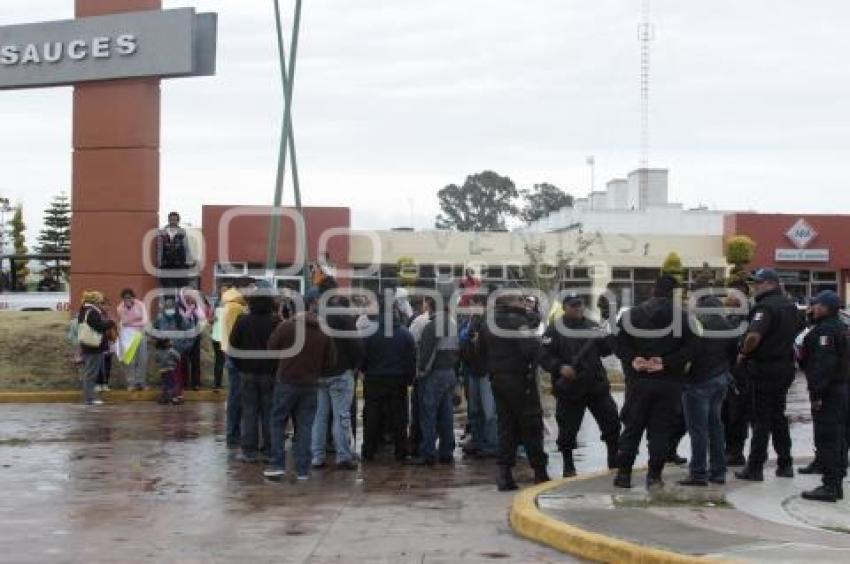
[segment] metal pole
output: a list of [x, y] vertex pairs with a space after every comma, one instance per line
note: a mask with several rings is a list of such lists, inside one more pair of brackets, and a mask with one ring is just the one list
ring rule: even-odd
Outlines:
[[[291, 111], [292, 93], [294, 88], [295, 66], [300, 26], [302, 0], [296, 0], [295, 19], [290, 57], [290, 72], [287, 78], [286, 60], [280, 11], [279, 0], [274, 0], [274, 10], [275, 14], [279, 61], [284, 94], [284, 115], [279, 152], [273, 209], [274, 213], [271, 217], [267, 251], [266, 276], [272, 277], [277, 267], [278, 242], [280, 231], [280, 215], [288, 149], [291, 153], [294, 161], [294, 136], [292, 132], [292, 120]], [[293, 181], [297, 182], [297, 168], [294, 173]]]

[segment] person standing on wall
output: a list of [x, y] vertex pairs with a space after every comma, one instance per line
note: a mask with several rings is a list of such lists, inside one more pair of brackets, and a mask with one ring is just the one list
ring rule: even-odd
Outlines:
[[[181, 218], [178, 212], [169, 212], [167, 225], [160, 230], [156, 239], [156, 265], [158, 269], [165, 271], [185, 271], [195, 266], [189, 243], [187, 232], [180, 225]], [[163, 272], [159, 282], [163, 288], [182, 288], [189, 285], [189, 278], [178, 275], [172, 278], [168, 272]]]
[[763, 468], [768, 458], [768, 443], [771, 438], [778, 457], [777, 477], [794, 478], [792, 444], [786, 411], [787, 395], [796, 375], [794, 356], [794, 341], [802, 326], [797, 306], [783, 293], [778, 273], [774, 269], [762, 268], [754, 276], [756, 296], [755, 306], [750, 313], [748, 332], [744, 338], [737, 363], [750, 381], [752, 388], [753, 412], [753, 434], [748, 462], [744, 470], [735, 474], [737, 478], [749, 481], [763, 481]]
[[619, 440], [617, 460], [618, 472], [613, 485], [620, 488], [632, 488], [632, 470], [644, 432], [646, 432], [649, 445], [649, 469], [646, 479], [647, 489], [663, 487], [662, 474], [667, 458], [671, 437], [677, 426], [676, 415], [682, 400], [682, 386], [687, 365], [691, 358], [694, 338], [687, 315], [683, 310], [678, 281], [670, 275], [662, 275], [656, 282], [652, 298], [623, 313], [618, 323], [616, 353], [623, 365], [626, 384], [625, 402], [621, 412], [624, 428]]
[[821, 487], [802, 493], [802, 498], [813, 501], [834, 502], [843, 499], [843, 479], [846, 473], [846, 445], [845, 428], [848, 412], [848, 382], [850, 363], [850, 352], [847, 340], [847, 328], [838, 316], [841, 303], [839, 296], [835, 291], [821, 291], [813, 302], [813, 318], [815, 325], [805, 337], [801, 357], [801, 365], [806, 375], [810, 397], [814, 429], [815, 447], [823, 476]]
[[552, 375], [552, 391], [556, 398], [556, 416], [559, 432], [557, 443], [563, 457], [563, 478], [576, 476], [573, 453], [577, 446], [577, 437], [586, 409], [590, 411], [602, 433], [601, 438], [607, 447], [609, 468], [615, 469], [620, 427], [617, 406], [611, 394], [610, 385], [602, 359], [613, 354], [614, 346], [614, 337], [603, 332], [597, 324], [584, 316], [584, 303], [580, 294], [570, 293], [563, 298], [562, 328], [556, 322], [549, 326], [544, 336], [540, 362], [541, 367]]

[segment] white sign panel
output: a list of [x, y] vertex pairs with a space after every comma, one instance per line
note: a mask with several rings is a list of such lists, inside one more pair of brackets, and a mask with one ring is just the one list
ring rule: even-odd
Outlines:
[[830, 260], [830, 253], [829, 249], [776, 249], [775, 254], [775, 262], [819, 262], [828, 263]]
[[169, 77], [214, 74], [216, 31], [216, 14], [196, 14], [192, 7], [162, 11], [154, 10], [49, 22], [0, 27], [0, 89], [67, 85], [89, 81], [156, 76]]

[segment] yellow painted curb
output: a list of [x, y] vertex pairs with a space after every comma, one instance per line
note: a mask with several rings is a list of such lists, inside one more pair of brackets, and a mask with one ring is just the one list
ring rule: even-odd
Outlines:
[[515, 532], [524, 537], [546, 545], [563, 552], [591, 560], [601, 562], [655, 564], [669, 564], [714, 563], [722, 561], [705, 557], [685, 555], [661, 549], [645, 546], [585, 530], [552, 518], [540, 511], [537, 505], [537, 497], [570, 482], [590, 479], [610, 475], [609, 471], [579, 477], [554, 481], [523, 490], [515, 497], [510, 514], [510, 523]]
[[[40, 403], [77, 403], [82, 401], [82, 392], [74, 390], [64, 390], [60, 391], [0, 391], [0, 404], [19, 403], [25, 404]], [[117, 390], [98, 394], [106, 403], [155, 402], [161, 393], [153, 388], [146, 391], [135, 391]], [[194, 391], [188, 390], [183, 393], [186, 402], [224, 402], [227, 397], [227, 390], [216, 392], [209, 390]]]

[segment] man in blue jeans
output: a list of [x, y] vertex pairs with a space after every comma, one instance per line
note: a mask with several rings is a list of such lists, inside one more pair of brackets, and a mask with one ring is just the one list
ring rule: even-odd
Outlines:
[[307, 311], [278, 325], [268, 341], [268, 349], [274, 351], [285, 351], [280, 360], [274, 390], [271, 427], [271, 465], [263, 472], [266, 479], [279, 480], [285, 476], [285, 422], [293, 417], [296, 434], [294, 442], [295, 467], [298, 481], [309, 480], [310, 472], [312, 430], [316, 412], [318, 383], [319, 377], [336, 364], [336, 355], [334, 343], [322, 330], [317, 312], [318, 291], [311, 289], [304, 298]]
[[[454, 389], [457, 383], [455, 368], [459, 358], [459, 343], [456, 325], [448, 310], [448, 299], [445, 306], [424, 329], [418, 347], [419, 352], [418, 371], [420, 378], [418, 385], [420, 426], [422, 437], [417, 458], [410, 462], [415, 465], [433, 465], [438, 461], [443, 464], [450, 464], [454, 462], [453, 454], [455, 447], [453, 401]], [[436, 444], [439, 438], [439, 452]]]
[[[327, 374], [319, 379], [318, 400], [317, 411], [312, 434], [312, 464], [314, 468], [323, 468], [326, 463], [326, 445], [328, 422], [332, 418], [332, 431], [336, 455], [336, 465], [338, 469], [353, 470], [357, 468], [352, 451], [352, 428], [351, 407], [355, 389], [354, 370], [360, 365], [363, 354], [362, 342], [357, 334], [355, 318], [351, 315], [343, 314], [328, 315], [328, 326], [340, 334], [332, 338], [337, 352], [336, 363]], [[351, 307], [348, 298], [338, 296], [329, 301], [329, 306], [345, 308]]]
[[[726, 317], [714, 313], [698, 316], [701, 331], [695, 344], [693, 360], [683, 393], [683, 404], [685, 420], [691, 440], [692, 453], [689, 478], [678, 482], [683, 486], [706, 487], [708, 483], [725, 484], [727, 469], [725, 450], [725, 434], [722, 416], [722, 409], [731, 379], [730, 369], [737, 355], [738, 334], [735, 325]], [[716, 297], [710, 296], [699, 301], [700, 308], [722, 308], [722, 302]], [[709, 453], [710, 467], [707, 461], [707, 453]]]
[[[481, 353], [480, 336], [483, 320], [483, 315], [475, 315], [469, 319], [460, 331], [460, 355], [466, 367], [468, 378], [468, 417], [472, 435], [470, 443], [464, 446], [464, 452], [470, 456], [485, 457], [494, 457], [498, 455], [498, 422], [495, 401], [485, 359]], [[486, 296], [475, 296], [472, 301], [476, 305], [486, 306]]]

